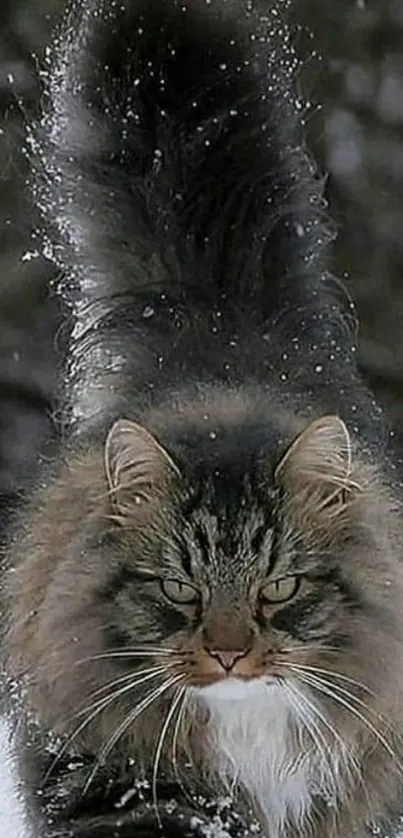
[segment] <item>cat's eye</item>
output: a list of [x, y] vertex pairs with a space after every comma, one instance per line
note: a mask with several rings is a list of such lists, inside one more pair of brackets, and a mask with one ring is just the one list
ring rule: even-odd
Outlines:
[[295, 576], [290, 576], [268, 582], [260, 589], [260, 596], [263, 601], [267, 603], [278, 603], [285, 602], [293, 598], [297, 592], [300, 584], [299, 578]]
[[176, 603], [190, 604], [197, 601], [199, 596], [197, 590], [192, 586], [177, 580], [171, 579], [166, 580], [162, 580], [161, 585], [162, 591], [169, 600]]

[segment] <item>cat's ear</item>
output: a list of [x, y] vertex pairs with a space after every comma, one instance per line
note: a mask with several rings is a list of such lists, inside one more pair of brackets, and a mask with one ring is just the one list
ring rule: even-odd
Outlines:
[[130, 420], [120, 419], [113, 424], [106, 439], [104, 455], [106, 475], [115, 516], [122, 521], [132, 514], [135, 508], [160, 496], [173, 476], [180, 474], [178, 469], [167, 452], [147, 430], [140, 425]]
[[351, 480], [352, 462], [352, 445], [350, 435], [344, 422], [336, 415], [327, 415], [313, 422], [295, 439], [282, 458], [275, 471], [276, 482], [283, 486], [289, 494], [301, 494], [306, 497], [314, 495], [319, 508], [329, 505], [335, 500], [344, 498], [346, 492], [357, 486]]

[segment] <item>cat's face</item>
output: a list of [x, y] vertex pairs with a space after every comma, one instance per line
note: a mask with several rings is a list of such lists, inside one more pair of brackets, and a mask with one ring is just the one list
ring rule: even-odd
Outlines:
[[119, 421], [110, 432], [106, 448], [106, 468], [116, 520], [124, 535], [125, 568], [113, 581], [113, 644], [154, 649], [162, 666], [168, 662], [168, 672], [187, 686], [204, 688], [228, 679], [280, 681], [321, 655], [347, 652], [354, 646], [358, 616], [365, 612], [367, 591], [359, 584], [360, 569], [369, 544], [367, 523], [362, 521], [362, 491], [355, 478], [350, 439], [344, 424], [336, 417], [326, 417], [312, 424], [296, 439], [271, 474], [264, 477], [264, 462], [254, 480], [246, 476], [241, 487], [228, 487], [228, 496], [213, 479], [195, 493], [184, 481], [173, 461], [148, 433], [134, 423]]

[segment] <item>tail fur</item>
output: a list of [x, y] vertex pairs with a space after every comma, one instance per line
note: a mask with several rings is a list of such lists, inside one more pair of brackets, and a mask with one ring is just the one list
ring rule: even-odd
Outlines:
[[[134, 0], [75, 3], [49, 60], [48, 108], [34, 143], [40, 164], [36, 195], [46, 218], [58, 229], [52, 240], [53, 255], [65, 271], [60, 291], [73, 308], [74, 324], [73, 380], [95, 382], [100, 347], [120, 358], [130, 351], [139, 366], [147, 344], [158, 358], [186, 323], [196, 325], [217, 312], [226, 314], [229, 331], [240, 331], [240, 321], [248, 317], [249, 328], [259, 328], [281, 308], [311, 305], [315, 295], [323, 294], [322, 248], [329, 237], [322, 221], [322, 186], [302, 145], [293, 92], [294, 59], [286, 35], [285, 2], [269, 3], [251, 0]], [[137, 353], [125, 343], [124, 334], [142, 336]], [[148, 334], [141, 331], [149, 314]], [[107, 363], [98, 363], [100, 377]]]

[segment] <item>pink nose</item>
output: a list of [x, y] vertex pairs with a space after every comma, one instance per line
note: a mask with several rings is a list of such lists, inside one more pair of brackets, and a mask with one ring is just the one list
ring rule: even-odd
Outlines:
[[211, 657], [217, 659], [224, 670], [229, 671], [233, 668], [236, 662], [247, 655], [249, 650], [217, 650], [207, 649], [207, 650]]

